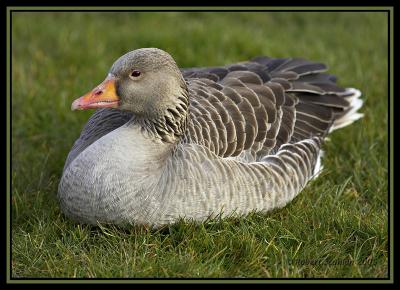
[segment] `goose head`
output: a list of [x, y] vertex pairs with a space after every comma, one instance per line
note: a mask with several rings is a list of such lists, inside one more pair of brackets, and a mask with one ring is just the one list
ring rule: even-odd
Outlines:
[[156, 48], [142, 48], [127, 53], [115, 61], [110, 70], [105, 80], [91, 91], [74, 101], [71, 107], [72, 110], [79, 110], [103, 108], [115, 108], [126, 111], [132, 112], [135, 116], [150, 119], [158, 118], [164, 115], [166, 111], [175, 108], [187, 108], [187, 91], [186, 84], [181, 73], [174, 60], [167, 52]]

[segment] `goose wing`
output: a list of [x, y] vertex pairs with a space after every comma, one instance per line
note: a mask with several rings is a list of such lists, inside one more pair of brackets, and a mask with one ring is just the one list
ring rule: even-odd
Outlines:
[[[177, 151], [174, 175], [179, 180], [174, 185], [178, 183], [184, 190], [168, 211], [171, 219], [181, 215], [201, 220], [211, 215], [221, 213], [223, 217], [232, 214], [246, 214], [252, 211], [266, 211], [284, 206], [294, 198], [321, 169], [321, 147], [324, 137], [332, 130], [346, 125], [363, 116], [356, 112], [362, 104], [359, 91], [354, 89], [344, 89], [337, 86], [335, 77], [325, 73], [327, 67], [322, 64], [301, 59], [274, 59], [260, 56], [251, 61], [224, 67], [200, 68], [182, 70], [190, 91], [190, 118], [185, 141]], [[180, 176], [190, 176], [195, 178], [186, 180]]]
[[328, 68], [323, 64], [298, 58], [282, 58], [256, 57], [250, 61], [219, 67], [181, 69], [188, 84], [190, 95], [190, 120], [188, 128], [188, 141], [203, 145], [219, 156], [224, 157], [233, 157], [238, 156], [250, 161], [259, 160], [269, 154], [276, 153], [283, 144], [298, 142], [315, 136], [324, 137], [335, 125], [339, 126], [342, 118], [351, 111], [354, 112], [352, 100], [358, 98], [359, 92], [353, 89], [345, 89], [336, 85], [336, 78], [332, 75], [324, 73]]

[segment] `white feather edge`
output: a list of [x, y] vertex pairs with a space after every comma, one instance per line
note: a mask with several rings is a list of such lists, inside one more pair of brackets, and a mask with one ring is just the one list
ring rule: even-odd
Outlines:
[[[349, 95], [344, 97], [350, 104], [351, 109], [341, 118], [335, 121], [334, 125], [331, 127], [330, 132], [334, 131], [334, 130], [342, 128], [351, 124], [355, 121], [363, 117], [365, 115], [357, 112], [363, 105], [363, 100], [359, 98], [362, 94], [360, 90], [353, 88], [347, 88], [343, 95]], [[317, 178], [323, 169], [322, 161], [321, 160], [324, 155], [324, 152], [321, 148], [314, 170], [312, 179]], [[330, 141], [330, 137], [326, 137], [324, 141]]]
[[[314, 167], [312, 176], [309, 180], [316, 179], [322, 171], [323, 170], [322, 159], [323, 155], [324, 157], [324, 151], [321, 149], [319, 149], [319, 151], [317, 159]], [[315, 141], [312, 139], [306, 139], [298, 143], [311, 143], [314, 145], [315, 145]]]
[[363, 106], [363, 100], [359, 98], [362, 94], [360, 90], [353, 88], [347, 88], [343, 95], [348, 95], [344, 97], [350, 104], [350, 108], [352, 108], [346, 114], [339, 119], [335, 121], [329, 132], [329, 133], [335, 130], [342, 128], [351, 124], [355, 121], [363, 117], [365, 115], [361, 113], [356, 112]]
[[321, 160], [324, 155], [324, 151], [321, 149], [320, 149], [316, 164], [314, 168], [313, 175], [311, 179], [315, 179], [319, 176], [323, 169], [322, 160]]

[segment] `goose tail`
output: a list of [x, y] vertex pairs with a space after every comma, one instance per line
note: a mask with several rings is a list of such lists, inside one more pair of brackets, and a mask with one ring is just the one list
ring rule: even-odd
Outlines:
[[329, 132], [342, 128], [351, 124], [355, 121], [363, 117], [365, 115], [357, 111], [363, 106], [363, 100], [359, 98], [361, 95], [361, 91], [357, 89], [353, 88], [347, 88], [345, 92], [341, 94], [344, 99], [349, 102], [349, 106], [342, 112], [340, 117], [335, 120]]

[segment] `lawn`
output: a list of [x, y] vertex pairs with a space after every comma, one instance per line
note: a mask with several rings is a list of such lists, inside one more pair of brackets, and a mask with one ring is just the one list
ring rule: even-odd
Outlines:
[[[108, 278], [197, 277], [310, 278], [388, 278], [388, 90], [388, 38], [387, 15], [383, 12], [202, 12], [85, 13], [81, 12], [13, 12], [12, 17], [12, 106], [11, 237], [12, 241], [11, 264], [11, 277], [46, 278]], [[103, 80], [111, 64], [123, 53], [141, 47], [158, 47], [171, 53], [181, 67], [222, 65], [260, 55], [276, 57], [301, 57], [326, 63], [342, 87], [356, 87], [363, 92], [365, 118], [352, 125], [334, 132], [324, 147], [324, 171], [288, 206], [265, 215], [255, 214], [239, 219], [214, 220], [201, 224], [182, 222], [157, 230], [135, 227], [125, 230], [112, 227], [92, 227], [75, 224], [61, 214], [56, 197], [57, 188], [67, 154], [92, 111], [70, 112], [71, 102]]]

